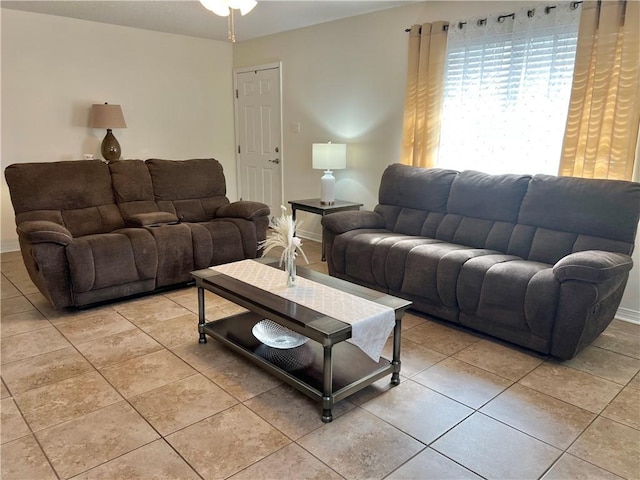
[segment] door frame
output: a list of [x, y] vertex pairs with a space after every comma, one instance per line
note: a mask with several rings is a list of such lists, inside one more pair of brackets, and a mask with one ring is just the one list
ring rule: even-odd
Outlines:
[[[238, 80], [237, 75], [242, 73], [255, 72], [261, 70], [270, 70], [277, 69], [279, 80], [279, 92], [280, 114], [279, 122], [280, 130], [280, 150], [279, 154], [280, 162], [280, 177], [281, 193], [280, 204], [284, 206], [284, 177], [285, 155], [285, 149], [283, 143], [283, 125], [282, 72], [282, 61], [272, 63], [243, 67], [238, 67], [233, 69], [233, 90], [234, 112], [234, 128], [235, 146], [234, 146], [236, 166], [236, 185], [239, 199], [242, 195], [241, 186], [241, 180], [240, 155], [238, 152], [239, 142], [239, 124], [238, 99], [236, 92], [238, 89]], [[271, 212], [272, 217], [280, 215], [280, 212]]]

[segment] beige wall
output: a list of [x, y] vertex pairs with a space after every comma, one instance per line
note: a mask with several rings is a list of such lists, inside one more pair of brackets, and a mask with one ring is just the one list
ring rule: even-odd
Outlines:
[[[84, 152], [100, 156], [100, 144], [106, 131], [87, 128], [90, 104], [105, 102], [121, 104], [128, 128], [113, 131], [121, 145], [123, 158], [170, 158], [215, 157], [223, 163], [230, 197], [234, 201], [236, 194], [232, 85], [232, 47], [227, 43], [52, 16], [1, 9], [1, 59], [2, 169], [12, 163], [81, 159]], [[14, 218], [4, 176], [2, 183], [2, 251], [17, 250]]]
[[[89, 104], [104, 101], [122, 104], [129, 129], [114, 131], [122, 146], [123, 156], [136, 158], [214, 156], [224, 164], [230, 198], [236, 199], [236, 183], [233, 133], [232, 68], [283, 61], [283, 127], [284, 201], [319, 196], [320, 171], [311, 170], [311, 143], [329, 141], [348, 143], [348, 169], [335, 172], [338, 198], [363, 202], [368, 209], [377, 204], [377, 190], [383, 169], [399, 158], [406, 69], [407, 34], [403, 30], [415, 23], [466, 18], [485, 13], [508, 11], [514, 2], [444, 2], [423, 2], [235, 44], [232, 48], [229, 44], [82, 21], [2, 9], [2, 167], [15, 162], [50, 161], [81, 158], [82, 153], [98, 154], [103, 132], [86, 128]], [[640, 245], [634, 254], [635, 265], [621, 307], [622, 315], [640, 322]], [[2, 251], [17, 250], [13, 216], [4, 179], [2, 183]], [[320, 238], [319, 217], [301, 213], [306, 237]], [[292, 126], [300, 122], [300, 133], [294, 133]]]
[[[336, 171], [336, 198], [364, 203], [366, 208], [372, 208], [377, 202], [377, 190], [381, 174], [386, 166], [397, 161], [400, 149], [407, 62], [408, 35], [404, 30], [413, 24], [441, 20], [454, 20], [492, 12], [507, 12], [515, 2], [423, 2], [291, 31], [235, 44], [233, 52], [234, 68], [283, 61], [283, 131], [284, 201], [319, 196], [321, 171], [311, 169], [311, 143], [329, 141], [347, 143], [347, 169]], [[318, 216], [302, 214], [304, 235], [319, 239], [321, 230]], [[300, 133], [294, 133], [293, 127], [300, 122]]]
[[[283, 129], [284, 201], [319, 196], [321, 172], [311, 169], [311, 143], [330, 141], [348, 143], [347, 169], [335, 172], [337, 198], [362, 202], [370, 210], [377, 202], [377, 190], [381, 174], [386, 166], [397, 161], [400, 147], [406, 73], [407, 35], [403, 30], [413, 24], [441, 20], [467, 19], [488, 13], [507, 12], [520, 2], [423, 2], [274, 35], [234, 45], [233, 58], [234, 68], [283, 61]], [[622, 305], [625, 317], [640, 321], [640, 267], [635, 266]], [[303, 236], [319, 239], [321, 230], [318, 216], [301, 213]], [[300, 122], [300, 133], [294, 133], [292, 126]], [[638, 265], [638, 245], [634, 259]]]

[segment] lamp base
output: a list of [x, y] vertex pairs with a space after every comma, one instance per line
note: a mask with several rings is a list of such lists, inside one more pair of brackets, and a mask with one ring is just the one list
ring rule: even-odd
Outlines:
[[121, 148], [119, 143], [113, 134], [111, 129], [107, 129], [107, 133], [104, 138], [101, 145], [101, 151], [102, 155], [105, 160], [110, 161], [118, 160], [121, 155]]
[[335, 203], [335, 178], [331, 170], [326, 170], [323, 175], [321, 179], [321, 205], [331, 205]]

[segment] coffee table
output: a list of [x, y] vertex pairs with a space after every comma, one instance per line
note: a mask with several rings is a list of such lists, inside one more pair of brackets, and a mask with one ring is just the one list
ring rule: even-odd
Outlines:
[[[206, 343], [209, 335], [301, 392], [322, 403], [322, 421], [326, 423], [333, 421], [332, 408], [335, 403], [362, 389], [387, 375], [391, 374], [391, 383], [397, 385], [400, 380], [401, 319], [412, 302], [339, 279], [299, 266], [296, 274], [312, 281], [332, 287], [393, 309], [395, 313], [395, 324], [393, 332], [393, 354], [391, 360], [381, 357], [377, 363], [354, 345], [345, 341], [351, 337], [351, 325], [313, 310], [277, 295], [210, 269], [205, 269], [192, 272], [198, 291], [199, 343]], [[297, 370], [288, 370], [268, 360], [264, 353], [264, 346], [252, 333], [252, 328], [263, 319], [268, 319], [311, 339], [305, 346], [311, 359], [309, 364]], [[205, 289], [243, 307], [249, 311], [209, 322], [205, 319]], [[277, 260], [266, 258], [254, 260], [277, 268]]]

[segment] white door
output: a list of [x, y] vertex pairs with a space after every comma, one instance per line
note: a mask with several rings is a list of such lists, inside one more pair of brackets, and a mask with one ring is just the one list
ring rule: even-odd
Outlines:
[[282, 187], [281, 108], [280, 65], [240, 69], [234, 72], [236, 98], [235, 103], [237, 146], [237, 157], [239, 188], [240, 199], [262, 202], [270, 206], [271, 218], [280, 215], [280, 206], [283, 202]]

